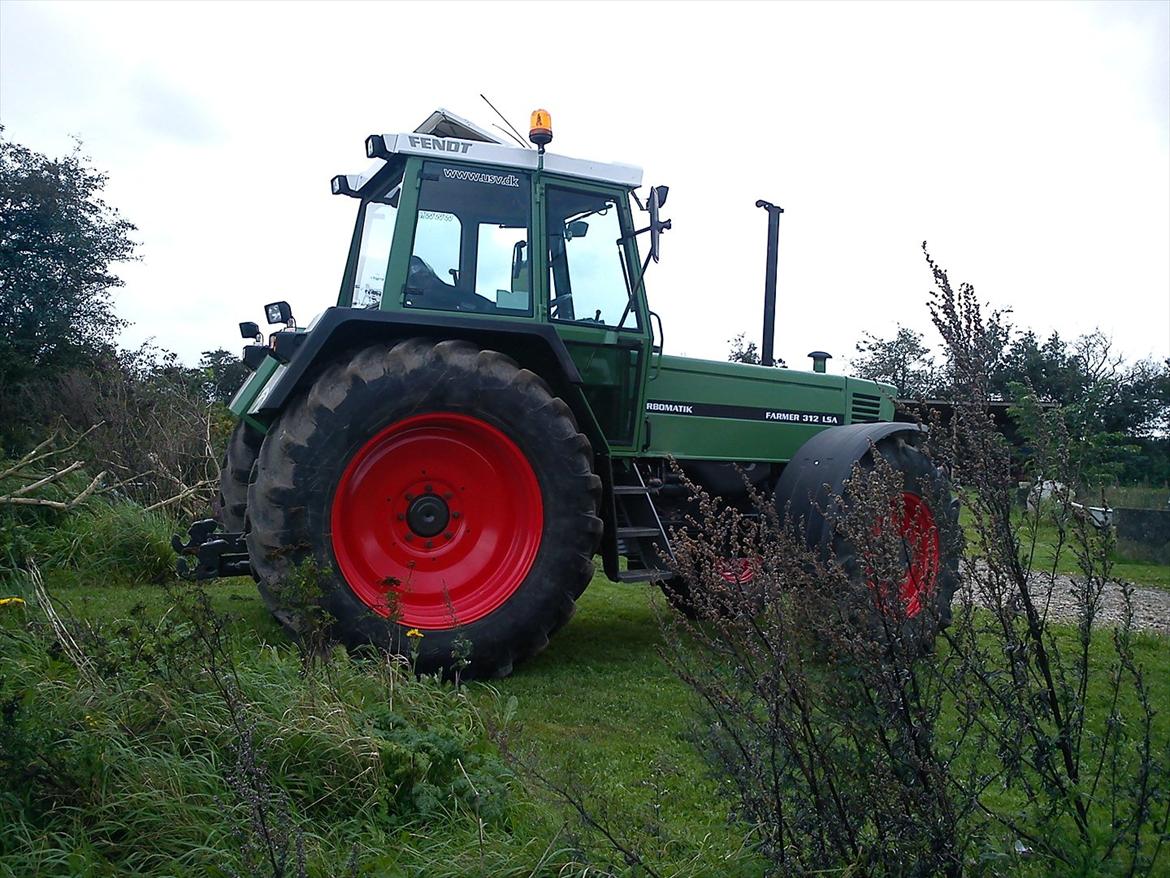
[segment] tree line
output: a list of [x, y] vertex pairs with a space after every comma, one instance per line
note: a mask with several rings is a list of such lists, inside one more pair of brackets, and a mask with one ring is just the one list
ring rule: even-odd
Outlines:
[[[1145, 358], [1130, 363], [1099, 328], [1069, 340], [1054, 332], [1043, 339], [1030, 329], [1014, 327], [1002, 311], [990, 323], [985, 339], [992, 368], [989, 377], [991, 398], [1014, 404], [1029, 396], [1041, 403], [1058, 408], [1075, 449], [1083, 456], [1089, 476], [1099, 482], [1166, 484], [1170, 479], [1170, 359]], [[851, 361], [851, 374], [895, 385], [900, 400], [952, 400], [954, 365], [945, 357], [939, 359], [920, 333], [900, 324], [892, 336], [884, 339], [865, 332]]]
[[0, 459], [19, 457], [54, 431], [86, 434], [82, 450], [93, 463], [125, 480], [124, 492], [148, 503], [205, 477], [209, 447], [218, 445], [229, 421], [222, 407], [246, 375], [238, 354], [221, 349], [205, 351], [195, 367], [184, 365], [177, 355], [150, 342], [132, 350], [118, 346], [118, 336], [127, 323], [115, 310], [113, 294], [123, 283], [115, 267], [136, 259], [135, 226], [102, 198], [108, 176], [92, 167], [78, 143], [64, 158], [51, 158], [8, 139], [0, 125]]

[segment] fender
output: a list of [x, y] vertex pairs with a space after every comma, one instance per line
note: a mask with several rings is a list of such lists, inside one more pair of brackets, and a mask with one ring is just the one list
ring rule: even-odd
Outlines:
[[437, 340], [460, 339], [484, 343], [517, 359], [523, 367], [529, 368], [554, 385], [566, 381], [571, 384], [581, 384], [580, 375], [565, 346], [553, 328], [546, 324], [526, 324], [497, 321], [490, 324], [475, 318], [429, 313], [413, 314], [335, 307], [325, 310], [306, 335], [257, 413], [269, 417], [277, 415], [296, 392], [310, 383], [318, 367], [342, 351], [377, 341], [393, 341], [410, 337], [433, 337]]
[[813, 436], [800, 447], [782, 473], [775, 492], [775, 504], [782, 521], [787, 514], [797, 521], [803, 520], [806, 538], [812, 544], [819, 543], [827, 523], [822, 511], [830, 508], [833, 497], [839, 497], [856, 463], [870, 453], [872, 446], [886, 437], [900, 433], [918, 437], [929, 432], [925, 426], [911, 423], [888, 422], [859, 424], [829, 428]]

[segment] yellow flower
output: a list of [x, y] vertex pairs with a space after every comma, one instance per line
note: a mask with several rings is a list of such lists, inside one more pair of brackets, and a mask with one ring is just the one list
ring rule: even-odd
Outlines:
[[5, 598], [0, 598], [0, 607], [11, 605], [21, 606], [25, 604], [25, 599], [18, 597], [9, 597]]
[[406, 634], [407, 637], [416, 638], [422, 638], [423, 634], [420, 630], [416, 628], [412, 628], [407, 631]]

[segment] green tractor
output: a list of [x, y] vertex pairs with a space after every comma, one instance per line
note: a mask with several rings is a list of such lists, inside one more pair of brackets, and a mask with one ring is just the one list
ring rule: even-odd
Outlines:
[[371, 643], [405, 654], [413, 640], [420, 671], [443, 671], [469, 642], [471, 676], [502, 676], [541, 650], [570, 617], [600, 554], [607, 577], [618, 582], [670, 582], [671, 535], [689, 509], [684, 477], [747, 510], [750, 484], [802, 518], [813, 543], [832, 544], [831, 528], [821, 515], [830, 491], [840, 491], [855, 463], [879, 453], [905, 473], [906, 577], [899, 590], [911, 616], [930, 603], [945, 622], [957, 580], [957, 562], [940, 537], [941, 517], [957, 513], [929, 499], [946, 478], [927, 463], [917, 425], [893, 422], [892, 386], [825, 373], [827, 354], [815, 353], [813, 372], [771, 367], [778, 209], [768, 203], [769, 239], [762, 366], [664, 355], [662, 323], [648, 305], [644, 278], [670, 222], [659, 217], [668, 189], [658, 186], [639, 198], [640, 169], [546, 153], [552, 126], [545, 110], [533, 114], [530, 149], [440, 109], [413, 132], [369, 136], [365, 150], [374, 163], [364, 174], [333, 177], [332, 192], [358, 200], [358, 209], [337, 303], [301, 329], [284, 301], [265, 307], [269, 324], [284, 324], [264, 342], [257, 323], [240, 324], [252, 373], [229, 406], [239, 420], [226, 455], [216, 519], [196, 523], [178, 548], [196, 561], [187, 574], [200, 579], [251, 573], [277, 619], [297, 633], [305, 603], [293, 599], [311, 569], [317, 602], [330, 615], [334, 636], [349, 646]]

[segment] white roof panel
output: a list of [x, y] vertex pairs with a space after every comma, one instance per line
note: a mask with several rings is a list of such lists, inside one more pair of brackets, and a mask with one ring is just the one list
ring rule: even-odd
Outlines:
[[508, 140], [479, 126], [474, 123], [443, 108], [438, 108], [420, 125], [415, 129], [415, 133], [468, 140], [503, 144], [508, 142]]
[[[383, 135], [386, 148], [392, 153], [438, 157], [455, 160], [487, 163], [529, 170], [538, 168], [539, 156], [538, 151], [514, 145], [512, 141], [440, 107], [412, 132]], [[642, 185], [642, 170], [635, 166], [619, 163], [591, 161], [545, 152], [543, 169], [565, 176], [635, 187]], [[386, 164], [379, 159], [362, 174], [346, 175], [348, 185], [356, 193]]]
[[[500, 142], [485, 142], [413, 133], [383, 134], [386, 149], [393, 153], [440, 157], [447, 159], [487, 163], [530, 170], [538, 168], [539, 155], [536, 150], [525, 149]], [[544, 168], [551, 172], [584, 179], [615, 183], [625, 186], [636, 187], [641, 185], [643, 171], [636, 166], [579, 159], [546, 152], [544, 159]]]

